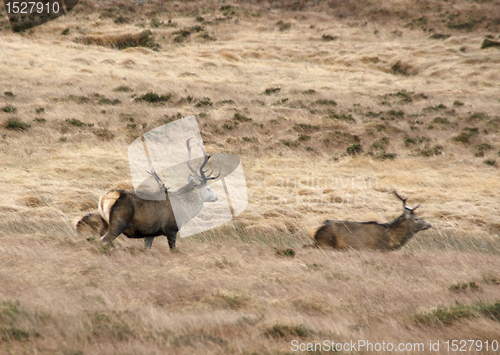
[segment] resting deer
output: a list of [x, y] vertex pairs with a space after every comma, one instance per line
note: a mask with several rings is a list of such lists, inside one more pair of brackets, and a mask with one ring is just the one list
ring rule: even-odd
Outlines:
[[413, 208], [406, 206], [406, 199], [404, 199], [396, 191], [392, 192], [403, 202], [403, 214], [390, 223], [366, 222], [338, 221], [327, 220], [321, 226], [311, 229], [309, 232], [310, 237], [315, 241], [315, 246], [322, 247], [332, 247], [336, 249], [354, 248], [355, 249], [374, 249], [382, 251], [396, 250], [402, 248], [417, 232], [431, 228], [431, 225], [418, 217], [414, 212], [419, 205]]
[[81, 233], [89, 229], [100, 234], [102, 241], [111, 244], [116, 237], [122, 233], [131, 238], [145, 238], [145, 247], [150, 249], [156, 236], [166, 235], [170, 249], [175, 248], [177, 233], [183, 225], [198, 215], [202, 209], [205, 202], [216, 202], [218, 198], [208, 185], [207, 181], [217, 179], [221, 175], [212, 176], [212, 172], [207, 176], [206, 174], [208, 170], [204, 170], [210, 158], [207, 154], [201, 143], [195, 141], [203, 151], [204, 159], [198, 171], [192, 166], [190, 141], [194, 138], [188, 138], [187, 145], [189, 158], [187, 164], [192, 173], [188, 178], [188, 184], [175, 191], [171, 192], [166, 190], [161, 179], [154, 171], [150, 172], [164, 191], [166, 200], [149, 200], [138, 197], [135, 191], [111, 190], [100, 198], [99, 205], [99, 213], [90, 213], [83, 217], [77, 224], [77, 231]]

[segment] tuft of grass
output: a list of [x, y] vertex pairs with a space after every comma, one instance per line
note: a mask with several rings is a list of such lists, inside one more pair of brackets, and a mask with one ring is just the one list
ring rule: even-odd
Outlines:
[[152, 18], [150, 22], [150, 27], [153, 28], [157, 28], [161, 26], [162, 24], [163, 26], [163, 22], [161, 22], [156, 18]]
[[401, 90], [394, 94], [394, 95], [402, 100], [402, 101], [407, 102], [412, 102], [413, 100], [412, 95], [413, 93], [405, 90]]
[[27, 330], [17, 327], [16, 324], [21, 317], [25, 316], [25, 312], [21, 311], [19, 302], [0, 302], [0, 325], [4, 325], [0, 329], [0, 339], [5, 342], [18, 341], [29, 340], [30, 334]]
[[418, 324], [430, 326], [440, 325], [450, 325], [460, 320], [476, 317], [485, 317], [500, 322], [500, 302], [492, 304], [479, 303], [475, 304], [458, 305], [447, 307], [441, 307], [429, 312], [417, 314], [413, 316], [414, 321]]
[[291, 27], [291, 23], [285, 22], [284, 22], [281, 20], [276, 23], [276, 24], [281, 32], [282, 31], [289, 30]]
[[121, 341], [125, 341], [135, 337], [135, 334], [129, 324], [123, 320], [121, 316], [115, 312], [109, 314], [101, 312], [96, 312], [93, 316], [91, 323], [92, 324], [91, 331], [93, 336], [98, 337], [115, 339]]
[[284, 145], [291, 148], [295, 148], [299, 146], [301, 144], [297, 141], [293, 141], [287, 140], [282, 139], [284, 140], [280, 140], [279, 142]]
[[90, 102], [90, 98], [83, 96], [70, 95], [69, 94], [68, 99], [76, 102], [82, 104], [86, 104]]
[[434, 310], [427, 313], [423, 313], [414, 315], [414, 321], [418, 324], [426, 325], [430, 326], [440, 324], [446, 325], [450, 325], [457, 320], [464, 319], [472, 317], [474, 313], [469, 305], [458, 305], [450, 307], [440, 307]]
[[255, 137], [242, 137], [242, 139], [244, 142], [251, 143], [258, 143], [258, 139]]
[[207, 303], [219, 308], [236, 310], [245, 308], [249, 305], [251, 300], [249, 296], [244, 294], [238, 294], [220, 291], [219, 291], [214, 294], [208, 297], [203, 298], [203, 303]]
[[397, 154], [393, 153], [388, 153], [384, 151], [385, 152], [380, 152], [375, 155], [375, 158], [379, 160], [394, 160], [397, 156]]
[[302, 324], [296, 325], [288, 325], [280, 323], [276, 323], [276, 324], [266, 327], [263, 333], [266, 337], [271, 338], [279, 339], [284, 338], [306, 338], [316, 333], [310, 329]]
[[275, 105], [281, 105], [285, 103], [290, 99], [286, 98], [283, 98], [281, 99], [280, 99], [274, 103], [272, 104]]
[[455, 135], [452, 139], [455, 141], [460, 142], [466, 144], [470, 143], [470, 140], [471, 136], [469, 133], [462, 131], [461, 133], [456, 136]]
[[423, 143], [425, 144], [429, 142], [430, 140], [430, 138], [423, 136], [418, 136], [416, 137], [405, 137], [403, 138], [405, 146], [407, 147], [411, 145], [421, 144]]
[[485, 282], [490, 285], [500, 285], [500, 278], [497, 277], [489, 273], [485, 274], [483, 276], [484, 283]]
[[68, 35], [70, 31], [70, 28], [66, 28], [60, 33], [63, 35]]
[[317, 104], [322, 105], [334, 106], [337, 106], [337, 102], [333, 100], [323, 99], [319, 99], [321, 100], [317, 100], [313, 103]]
[[404, 111], [400, 110], [389, 110], [388, 112], [387, 110], [387, 115], [391, 116], [392, 117], [399, 118], [399, 119], [403, 118], [405, 114]]
[[356, 122], [350, 113], [338, 113], [330, 109], [328, 109], [329, 114], [328, 115], [329, 118], [333, 118], [344, 121], [349, 122]]
[[443, 40], [448, 38], [452, 35], [450, 34], [434, 33], [430, 36], [429, 35], [429, 39]]
[[241, 122], [247, 122], [252, 121], [252, 118], [251, 118], [239, 113], [235, 113], [233, 117], [233, 119], [234, 119]]
[[286, 248], [282, 249], [277, 249], [275, 253], [275, 254], [279, 256], [290, 257], [294, 257], [296, 253], [294, 249], [290, 248]]
[[230, 17], [235, 14], [233, 7], [230, 5], [222, 5], [220, 9], [223, 13], [224, 16], [229, 17]]
[[478, 128], [472, 127], [466, 127], [462, 129], [462, 130], [458, 135], [451, 138], [455, 141], [460, 142], [466, 144], [470, 143], [471, 138], [479, 133], [479, 132]]
[[408, 76], [416, 74], [414, 69], [410, 64], [404, 63], [400, 60], [399, 60], [391, 66], [391, 70], [393, 74]]
[[[429, 98], [424, 94], [420, 93], [421, 94], [415, 94], [414, 92], [410, 92], [404, 89], [402, 89], [394, 93], [383, 95], [382, 97], [386, 99], [393, 97], [398, 99], [403, 103], [409, 103], [413, 101], [415, 99], [425, 99]], [[388, 102], [384, 101], [384, 104], [388, 104]]]
[[177, 43], [181, 43], [191, 36], [191, 32], [188, 30], [178, 30], [180, 31], [176, 31], [171, 35], [176, 36], [172, 39]]
[[6, 342], [9, 342], [13, 340], [18, 341], [29, 340], [30, 335], [29, 331], [25, 330], [21, 328], [15, 327], [11, 326], [13, 327], [1, 327], [0, 330], [0, 335], [2, 340]]
[[472, 112], [468, 117], [469, 120], [481, 120], [488, 119], [489, 116], [486, 113], [482, 112]]
[[130, 23], [133, 21], [128, 17], [120, 15], [114, 21], [115, 24], [125, 24]]
[[119, 116], [121, 121], [124, 122], [134, 122], [134, 116], [133, 114], [125, 113], [120, 113]]
[[31, 127], [31, 125], [27, 123], [23, 122], [17, 118], [10, 118], [6, 123], [5, 128], [9, 130], [24, 131]]
[[4, 112], [9, 113], [13, 113], [17, 111], [17, 108], [12, 107], [8, 106], [4, 106], [1, 110]]
[[422, 111], [426, 112], [433, 111], [437, 111], [447, 109], [447, 106], [443, 104], [438, 104], [440, 105], [433, 106], [429, 106], [422, 109]]
[[322, 40], [325, 41], [333, 41], [338, 39], [338, 36], [334, 36], [327, 34], [323, 34], [322, 36]]
[[484, 161], [484, 165], [485, 164], [489, 166], [495, 166], [496, 164], [496, 160], [492, 159], [488, 159]]
[[19, 301], [13, 302], [7, 301], [9, 302], [1, 302], [0, 305], [0, 319], [4, 321], [7, 317], [11, 322], [13, 321], [21, 314], [20, 305]]
[[448, 290], [451, 292], [463, 292], [467, 290], [476, 291], [480, 289], [480, 287], [473, 281], [472, 281], [468, 283], [461, 283], [455, 284], [449, 287]]
[[451, 123], [447, 118], [439, 117], [435, 117], [432, 121], [432, 123], [437, 124], [446, 125], [450, 125]]
[[457, 107], [464, 106], [464, 103], [458, 100], [457, 100], [453, 102], [453, 106]]
[[114, 35], [87, 36], [76, 38], [75, 42], [84, 44], [85, 45], [95, 45], [104, 46], [116, 49], [124, 49], [132, 47], [145, 47], [153, 49], [157, 49], [159, 45], [155, 43], [154, 38], [150, 30], [145, 30], [139, 33]]
[[482, 143], [478, 145], [476, 145], [475, 150], [476, 148], [476, 152], [475, 156], [477, 157], [481, 157], [484, 156], [484, 152], [492, 150], [493, 148], [490, 144], [486, 143]]
[[15, 97], [15, 96], [12, 91], [5, 91], [4, 94], [5, 96], [14, 97]]
[[167, 102], [172, 98], [172, 94], [160, 95], [157, 94], [153, 92], [149, 92], [145, 94], [136, 98], [136, 100], [149, 102], [150, 103], [154, 103]]
[[295, 310], [311, 315], [318, 314], [323, 314], [329, 311], [328, 305], [320, 299], [313, 297], [309, 297], [305, 298], [297, 298], [293, 299], [291, 303]]
[[204, 99], [198, 101], [195, 105], [197, 107], [208, 106], [212, 106], [213, 104], [213, 103], [209, 97], [205, 97]]
[[481, 49], [483, 49], [491, 47], [499, 47], [500, 49], [500, 41], [494, 41], [490, 39], [486, 38], [484, 38], [482, 43], [481, 45]]
[[374, 149], [379, 150], [385, 150], [388, 146], [390, 139], [387, 137], [383, 137], [373, 142], [374, 143], [370, 146]]
[[93, 131], [93, 134], [97, 136], [99, 138], [105, 141], [109, 141], [113, 140], [115, 136], [114, 135], [111, 131], [106, 128], [102, 128], [104, 129], [100, 129]]
[[436, 145], [432, 148], [424, 149], [420, 151], [420, 155], [425, 156], [425, 157], [441, 155], [443, 150], [443, 146], [439, 145]]
[[66, 122], [70, 125], [72, 125], [76, 127], [81, 127], [85, 125], [85, 123], [77, 119], [73, 119], [73, 118], [71, 119], [66, 119]]
[[122, 85], [117, 87], [113, 90], [116, 92], [131, 92], [133, 91], [130, 87]]
[[281, 88], [277, 87], [270, 87], [272, 88], [267, 88], [264, 92], [265, 95], [269, 95], [274, 94], [281, 91]]
[[301, 123], [293, 126], [294, 130], [301, 132], [309, 133], [317, 131], [320, 129], [320, 126], [316, 125], [306, 124]]
[[359, 143], [354, 143], [346, 148], [346, 153], [350, 155], [357, 155], [362, 153], [363, 151], [362, 145]]

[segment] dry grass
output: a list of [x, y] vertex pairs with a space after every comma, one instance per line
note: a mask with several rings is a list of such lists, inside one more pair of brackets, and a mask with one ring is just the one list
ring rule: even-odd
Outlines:
[[[480, 49], [485, 38], [498, 42], [500, 14], [494, 1], [460, 1], [452, 2], [256, 1], [222, 5], [215, 1], [154, 2], [143, 5], [84, 1], [69, 15], [20, 34], [12, 34], [4, 18], [0, 38], [2, 74], [0, 78], [0, 186], [0, 353], [12, 354], [289, 354], [291, 339], [307, 342], [366, 340], [373, 342], [411, 343], [453, 339], [499, 340], [500, 324], [496, 315], [500, 279], [499, 160], [500, 106], [500, 51], [494, 46]], [[248, 184], [250, 205], [236, 220], [214, 230], [178, 241], [179, 253], [170, 253], [166, 239], [158, 238], [150, 252], [143, 249], [141, 241], [118, 238], [114, 250], [75, 236], [74, 221], [95, 208], [100, 194], [113, 187], [130, 188], [127, 148], [131, 141], [154, 127], [195, 113], [208, 151], [233, 152], [241, 157]], [[402, 251], [387, 253], [301, 249], [310, 242], [305, 230], [327, 219], [390, 221], [401, 213], [401, 204], [389, 192], [397, 188], [434, 228], [416, 235]]]

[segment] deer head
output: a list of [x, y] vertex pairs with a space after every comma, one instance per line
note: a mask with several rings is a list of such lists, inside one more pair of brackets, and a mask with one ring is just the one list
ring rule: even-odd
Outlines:
[[[187, 140], [188, 156], [188, 160], [187, 164], [192, 173], [189, 175], [188, 180], [192, 185], [194, 187], [200, 189], [202, 200], [205, 202], [214, 202], [218, 200], [216, 195], [207, 184], [208, 180], [215, 180], [220, 176], [221, 172], [216, 176], [213, 176], [213, 170], [207, 175], [210, 169], [204, 170], [211, 156], [207, 154], [202, 144], [192, 137]], [[198, 171], [192, 166], [191, 155], [191, 151], [192, 147], [190, 144], [191, 139], [199, 146], [203, 153], [204, 157], [203, 161]]]
[[403, 202], [403, 215], [405, 219], [408, 223], [409, 228], [411, 233], [416, 233], [420, 231], [428, 229], [432, 227], [431, 225], [420, 218], [413, 212], [421, 205], [418, 205], [412, 208], [406, 206], [406, 199], [403, 199], [394, 189], [393, 193]]

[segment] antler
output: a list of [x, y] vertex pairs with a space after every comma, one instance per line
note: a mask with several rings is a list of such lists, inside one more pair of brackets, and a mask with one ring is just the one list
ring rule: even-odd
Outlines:
[[[188, 160], [187, 164], [192, 173], [199, 177], [204, 181], [217, 179], [220, 175], [221, 174], [220, 170], [218, 175], [212, 178], [213, 170], [207, 177], [206, 174], [209, 170], [208, 168], [206, 171], [203, 170], [211, 156], [212, 155], [207, 155], [207, 154], [204, 148], [203, 144], [197, 141], [192, 137], [191, 137], [187, 140], [188, 156]], [[196, 171], [191, 164], [191, 151], [190, 140], [194, 140], [198, 146], [199, 146], [202, 151], [204, 155], [204, 160], [202, 164], [199, 169], [199, 175]]]
[[419, 204], [416, 206], [412, 208], [406, 206], [406, 199], [404, 199], [395, 191], [397, 190], [393, 190], [393, 193], [403, 202], [403, 206], [405, 210], [406, 209], [410, 211], [414, 211], [416, 209], [421, 205]]
[[191, 162], [191, 147], [189, 142], [193, 139], [195, 138], [191, 137], [187, 140], [188, 158], [187, 164], [192, 173], [197, 176], [197, 174], [196, 170], [192, 167]]
[[395, 191], [397, 190], [393, 190], [393, 192], [396, 196], [397, 197], [403, 202], [403, 207], [406, 208], [406, 199], [404, 199]]
[[155, 179], [159, 186], [159, 189], [165, 189], [165, 186], [163, 181], [158, 175], [154, 169], [151, 163], [150, 165], [151, 171], [145, 171], [150, 175], [152, 175]]

